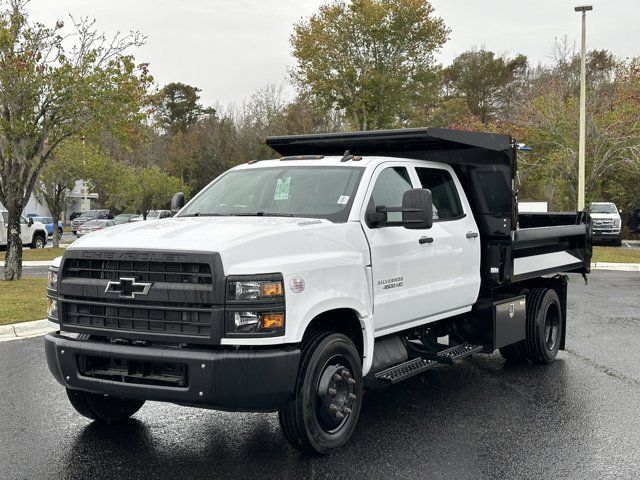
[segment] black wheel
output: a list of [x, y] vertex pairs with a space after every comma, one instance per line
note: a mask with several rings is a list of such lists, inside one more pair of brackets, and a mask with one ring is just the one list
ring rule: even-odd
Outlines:
[[279, 422], [287, 441], [296, 448], [306, 452], [328, 454], [339, 449], [348, 442], [356, 427], [362, 403], [363, 389], [362, 367], [360, 356], [353, 342], [345, 335], [327, 332], [316, 332], [304, 341], [298, 375], [293, 396], [279, 409]]
[[76, 390], [66, 389], [67, 395], [72, 405], [78, 413], [90, 419], [110, 423], [122, 421], [128, 418], [134, 414], [142, 407], [145, 402], [144, 400], [138, 400], [121, 398], [109, 396]]
[[622, 240], [621, 238], [617, 238], [619, 239], [614, 240], [614, 246], [618, 246], [618, 247], [622, 246]]
[[499, 349], [501, 355], [508, 361], [521, 362], [530, 361], [536, 363], [550, 363], [554, 361], [558, 352], [562, 336], [562, 311], [559, 298], [555, 290], [543, 288], [531, 289], [526, 298], [527, 305], [526, 312], [526, 339]]
[[555, 290], [542, 288], [540, 289], [533, 289], [527, 297], [527, 337], [525, 341], [526, 350], [528, 359], [536, 363], [550, 363], [554, 361], [558, 352], [562, 336], [562, 311], [559, 298]]
[[58, 240], [61, 240], [63, 235], [63, 231], [64, 230], [60, 229], [58, 231]]
[[35, 234], [32, 241], [31, 248], [44, 248], [46, 245], [47, 241], [45, 236], [40, 234]]

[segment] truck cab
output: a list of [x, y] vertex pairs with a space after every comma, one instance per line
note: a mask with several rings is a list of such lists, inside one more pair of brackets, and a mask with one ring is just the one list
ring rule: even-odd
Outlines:
[[594, 202], [589, 205], [589, 210], [593, 225], [593, 242], [610, 242], [617, 246], [621, 246], [622, 242], [621, 233], [621, 226], [622, 222], [620, 212], [614, 203], [610, 202]]
[[[20, 238], [24, 246], [28, 246], [32, 248], [45, 248], [47, 241], [47, 233], [46, 226], [42, 223], [38, 221], [34, 221], [32, 218], [27, 218], [21, 215], [20, 220]], [[8, 212], [5, 210], [0, 210], [0, 249], [5, 249], [7, 245], [7, 230], [9, 222]]]
[[52, 375], [65, 387], [71, 403], [83, 416], [112, 423], [134, 414], [147, 399], [236, 411], [277, 411], [285, 438], [298, 449], [325, 454], [341, 448], [355, 431], [365, 388], [383, 388], [433, 368], [445, 367], [474, 354], [490, 354], [497, 349], [509, 361], [550, 363], [564, 346], [566, 318], [566, 278], [559, 273], [588, 273], [590, 264], [590, 223], [586, 212], [518, 214], [513, 178], [516, 170], [514, 142], [507, 136], [436, 129], [420, 129], [268, 138], [267, 143], [283, 156], [269, 160], [254, 160], [225, 172], [182, 207], [182, 194], [174, 196], [175, 217], [162, 221], [124, 224], [78, 239], [51, 265], [48, 288], [49, 318], [60, 330], [45, 337], [46, 358]]

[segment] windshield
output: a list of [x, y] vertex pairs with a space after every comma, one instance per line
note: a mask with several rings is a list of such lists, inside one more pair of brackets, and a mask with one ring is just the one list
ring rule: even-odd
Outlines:
[[346, 222], [363, 169], [358, 167], [298, 167], [283, 167], [246, 169], [230, 171], [206, 189], [181, 212], [180, 216], [232, 215], [263, 216], [283, 216], [321, 218], [336, 222]]
[[617, 210], [614, 204], [591, 204], [590, 208], [590, 212], [593, 213], [617, 213]]

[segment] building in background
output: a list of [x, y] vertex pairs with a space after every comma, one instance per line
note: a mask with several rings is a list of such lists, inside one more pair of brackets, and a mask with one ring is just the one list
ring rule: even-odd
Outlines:
[[[66, 223], [70, 221], [70, 215], [75, 212], [81, 213], [92, 209], [93, 205], [98, 198], [98, 194], [87, 192], [85, 197], [85, 182], [82, 180], [77, 180], [73, 189], [68, 196], [70, 200], [69, 205], [62, 220]], [[26, 216], [30, 214], [38, 216], [52, 216], [46, 204], [39, 201], [33, 193], [24, 209], [23, 214]], [[0, 202], [0, 210], [5, 209]]]

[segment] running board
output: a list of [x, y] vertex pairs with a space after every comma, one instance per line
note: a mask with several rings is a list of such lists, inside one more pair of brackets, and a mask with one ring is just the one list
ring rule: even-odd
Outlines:
[[414, 376], [438, 365], [440, 363], [433, 360], [422, 358], [414, 358], [416, 359], [409, 360], [400, 364], [386, 369], [375, 374], [374, 379], [387, 382], [394, 384]]
[[444, 350], [439, 351], [434, 357], [438, 363], [452, 364], [456, 361], [464, 358], [478, 352], [482, 351], [484, 347], [480, 345], [475, 345], [467, 343], [463, 343]]

